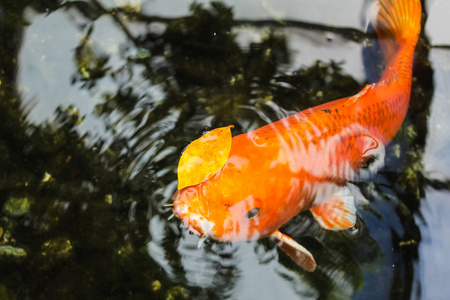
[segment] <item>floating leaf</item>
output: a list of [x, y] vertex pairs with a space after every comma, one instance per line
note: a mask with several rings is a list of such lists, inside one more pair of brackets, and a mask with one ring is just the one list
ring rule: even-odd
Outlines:
[[189, 144], [188, 146], [181, 156], [178, 166], [178, 189], [180, 190], [186, 187], [196, 185], [214, 176], [225, 164], [230, 152], [232, 143], [231, 130], [234, 126], [229, 126], [215, 129], [203, 135], [203, 136]]

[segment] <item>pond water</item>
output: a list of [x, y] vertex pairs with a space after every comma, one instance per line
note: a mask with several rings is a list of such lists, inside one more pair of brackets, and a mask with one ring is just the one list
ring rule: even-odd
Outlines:
[[177, 164], [183, 149], [206, 129], [234, 124], [233, 135], [244, 133], [309, 107], [355, 94], [367, 84], [378, 80], [383, 67], [375, 36], [368, 26], [370, 1], [286, 1], [264, 0], [211, 2], [207, 1], [164, 0], [4, 1], [0, 3], [0, 257], [0, 299], [447, 299], [450, 289], [446, 282], [450, 275], [450, 263], [446, 257], [450, 250], [450, 186], [449, 125], [446, 119], [450, 109], [450, 39], [448, 35], [450, 4], [444, 0], [424, 1], [423, 30], [416, 51], [410, 107], [405, 122], [395, 138], [386, 148], [385, 166], [375, 173], [364, 171], [352, 182], [351, 189], [358, 199], [358, 222], [356, 231], [333, 232], [322, 229], [308, 213], [297, 215], [281, 229], [314, 253], [319, 268], [312, 274], [298, 267], [268, 239], [246, 242], [220, 243], [208, 240], [198, 249], [198, 237], [189, 233], [172, 214], [169, 204], [177, 188]]

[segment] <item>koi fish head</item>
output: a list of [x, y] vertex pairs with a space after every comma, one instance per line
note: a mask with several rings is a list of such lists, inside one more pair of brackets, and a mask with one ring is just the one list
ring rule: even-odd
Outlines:
[[263, 238], [271, 234], [296, 214], [300, 208], [298, 204], [299, 194], [299, 175], [293, 171], [286, 160], [287, 154], [280, 153], [282, 148], [276, 143], [268, 143], [264, 145], [256, 143], [254, 134], [245, 134], [236, 136], [231, 140], [230, 126], [213, 130], [190, 144], [183, 153], [178, 168], [178, 190], [174, 196], [174, 204], [173, 213], [194, 233], [200, 236], [206, 236], [221, 241], [231, 241]]
[[[270, 217], [266, 212], [262, 201], [251, 196], [247, 196], [237, 195], [233, 190], [229, 189], [230, 194], [223, 193], [224, 189], [215, 189], [214, 179], [195, 186], [188, 187], [178, 191], [174, 196], [174, 203], [173, 212], [189, 230], [201, 237], [206, 236], [216, 240], [228, 242], [238, 240], [256, 239], [266, 236], [271, 233], [276, 229], [264, 225]], [[237, 201], [234, 199], [242, 199]]]

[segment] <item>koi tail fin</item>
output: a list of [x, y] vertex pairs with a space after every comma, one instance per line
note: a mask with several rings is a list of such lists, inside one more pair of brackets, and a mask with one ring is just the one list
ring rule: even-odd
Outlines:
[[411, 45], [413, 48], [417, 42], [421, 27], [421, 5], [420, 0], [378, 0], [377, 2], [379, 10], [374, 23], [375, 25], [375, 29], [379, 38], [382, 52], [386, 63], [388, 63], [396, 54], [402, 45]]

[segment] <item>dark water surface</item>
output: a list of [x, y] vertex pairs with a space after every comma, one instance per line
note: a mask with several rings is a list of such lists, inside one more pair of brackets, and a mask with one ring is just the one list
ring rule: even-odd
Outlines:
[[365, 33], [370, 1], [282, 1], [264, 0], [216, 2], [175, 0], [31, 1], [1, 0], [0, 8], [0, 299], [448, 299], [450, 264], [446, 254], [450, 252], [450, 170], [448, 115], [450, 111], [450, 40], [447, 33], [450, 5], [443, 0], [427, 1], [424, 11], [424, 30], [417, 46], [410, 110], [404, 124], [394, 140], [386, 148], [385, 167], [374, 174], [364, 170], [351, 187], [359, 201], [357, 231], [331, 232], [321, 229], [308, 212], [297, 216], [281, 229], [310, 250], [317, 259], [318, 269], [310, 274], [298, 267], [268, 240], [222, 244], [210, 241], [197, 248], [199, 238], [189, 233], [164, 205], [170, 203], [177, 186], [176, 172], [179, 156], [186, 144], [200, 136], [202, 130], [235, 124], [234, 134], [246, 132], [293, 113], [321, 103], [355, 94], [367, 83], [376, 81], [383, 67], [373, 32]]

